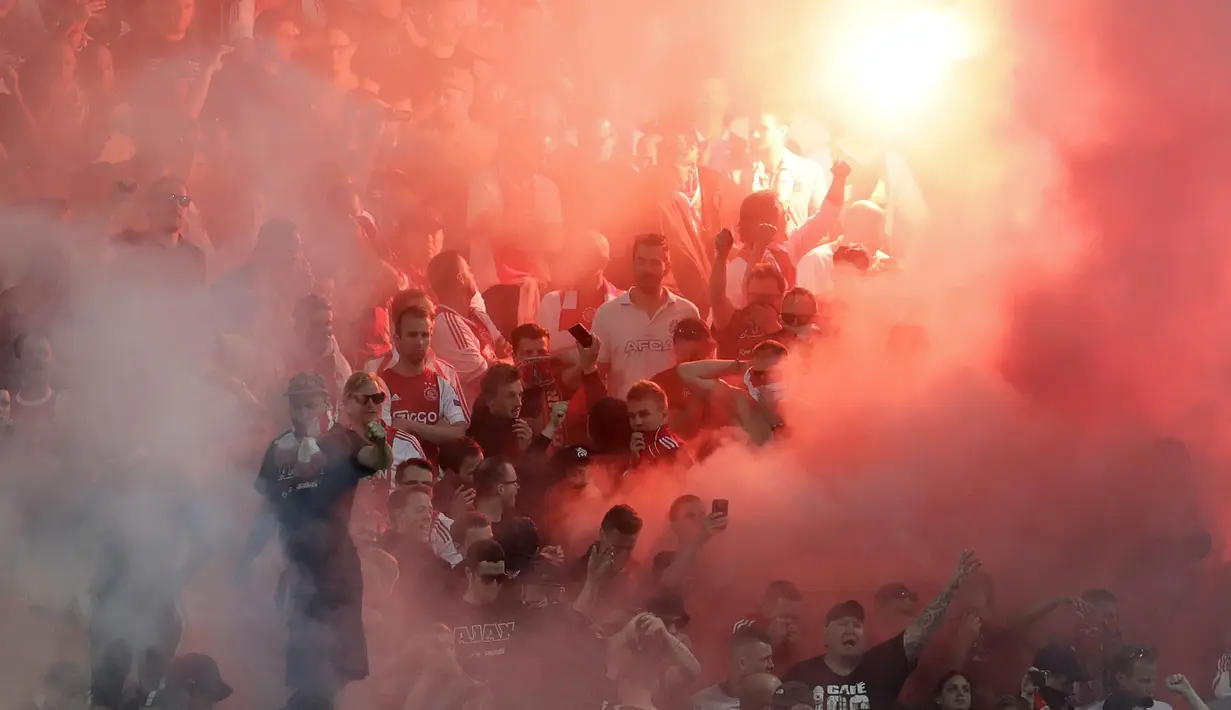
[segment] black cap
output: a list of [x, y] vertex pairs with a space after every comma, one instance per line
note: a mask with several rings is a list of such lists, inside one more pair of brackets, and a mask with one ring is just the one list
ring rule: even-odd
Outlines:
[[875, 602], [879, 605], [901, 599], [917, 602], [919, 599], [918, 595], [905, 584], [898, 582], [892, 582], [884, 585], [878, 589], [875, 595]]
[[577, 466], [583, 466], [588, 464], [592, 455], [588, 448], [577, 445], [572, 446], [566, 446], [558, 450], [554, 453], [549, 461], [549, 466], [562, 472], [570, 468]]
[[1154, 703], [1153, 699], [1139, 693], [1124, 691], [1116, 691], [1109, 695], [1104, 702], [1104, 710], [1132, 710], [1135, 708], [1151, 708]]
[[682, 599], [679, 595], [672, 592], [663, 592], [646, 601], [645, 610], [665, 620], [675, 619], [680, 627], [687, 625], [691, 619], [686, 610]]
[[1034, 658], [1033, 667], [1042, 671], [1063, 676], [1070, 682], [1086, 682], [1089, 678], [1084, 669], [1074, 648], [1062, 644], [1055, 641], [1051, 641], [1038, 651]]
[[797, 681], [783, 682], [774, 692], [771, 701], [771, 707], [787, 710], [796, 705], [806, 705], [811, 707], [813, 703], [812, 689], [807, 684]]
[[862, 623], [866, 618], [864, 607], [858, 601], [852, 600], [848, 600], [837, 604], [830, 608], [826, 615], [826, 624], [832, 623], [841, 619], [848, 618], [854, 618]]
[[682, 320], [676, 325], [673, 334], [673, 338], [694, 341], [711, 340], [712, 336], [710, 331], [703, 321], [697, 318], [693, 318], [689, 317]]
[[189, 690], [212, 703], [218, 703], [228, 698], [233, 692], [232, 688], [223, 681], [218, 665], [212, 657], [203, 654], [189, 653], [174, 658], [168, 667], [167, 676], [168, 685]]

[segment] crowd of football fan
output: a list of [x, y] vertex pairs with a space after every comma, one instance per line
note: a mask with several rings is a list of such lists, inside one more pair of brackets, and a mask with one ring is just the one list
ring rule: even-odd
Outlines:
[[[159, 475], [211, 457], [256, 474], [261, 506], [233, 572], [245, 581], [272, 537], [282, 550], [271, 612], [284, 631], [287, 708], [639, 708], [869, 710], [934, 704], [945, 710], [1170, 709], [1154, 695], [1160, 684], [1194, 710], [1206, 705], [1170, 662], [1121, 639], [1117, 595], [1099, 588], [1003, 618], [993, 611], [991, 578], [969, 551], [931, 601], [899, 582], [833, 606], [813, 624], [806, 608], [816, 591], [766, 579], [759, 607], [742, 616], [693, 581], [735, 561], [718, 555], [732, 503], [690, 494], [690, 473], [723, 447], [774, 447], [793, 435], [781, 363], [835, 344], [852, 317], [845, 289], [904, 274], [926, 210], [905, 159], [848, 125], [808, 131], [791, 107], [733, 103], [720, 71], [674, 55], [653, 37], [699, 14], [671, 3], [510, 0], [125, 0], [0, 0], [0, 193], [7, 207], [0, 300], [0, 410], [8, 515], [4, 608], [43, 616], [82, 648], [62, 650], [28, 703], [39, 710], [138, 707], [205, 710], [231, 696], [228, 664], [180, 647], [195, 634], [180, 597], [210, 556], [198, 543], [199, 502]], [[159, 347], [199, 354], [175, 365], [205, 383], [190, 399], [225, 401], [246, 435], [168, 462], [141, 433], [160, 424]], [[27, 577], [67, 536], [94, 566], [80, 594], [55, 595]], [[630, 499], [647, 491], [670, 501], [667, 543], [652, 550]], [[884, 333], [888, 350], [908, 358], [928, 344], [920, 329], [902, 323]], [[1231, 656], [1222, 657], [1212, 693], [1231, 696]], [[123, 342], [82, 326], [102, 313]], [[115, 517], [150, 524], [136, 538]], [[97, 443], [89, 452], [70, 444], [88, 431]], [[1046, 616], [1068, 627], [1045, 639]], [[652, 96], [668, 66], [670, 92]]]

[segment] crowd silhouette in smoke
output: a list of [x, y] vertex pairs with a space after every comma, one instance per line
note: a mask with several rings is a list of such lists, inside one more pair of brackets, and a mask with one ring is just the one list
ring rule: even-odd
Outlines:
[[[858, 22], [911, 33], [898, 8], [833, 2], [606, 3], [599, 0], [131, 1], [0, 2], [0, 526], [0, 699], [37, 710], [380, 707], [875, 710], [936, 705], [943, 710], [1217, 710], [1231, 694], [1222, 467], [1227, 348], [1222, 247], [1228, 67], [1216, 35], [1231, 10], [1216, 1], [960, 4], [923, 8], [982, 37], [906, 104], [887, 86], [903, 46], [850, 54]], [[880, 75], [841, 67], [872, 52]]]

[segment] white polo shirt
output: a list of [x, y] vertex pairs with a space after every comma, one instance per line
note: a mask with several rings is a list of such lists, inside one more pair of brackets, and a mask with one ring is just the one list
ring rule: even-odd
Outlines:
[[679, 322], [686, 318], [699, 318], [698, 309], [693, 303], [668, 291], [666, 300], [654, 315], [650, 316], [633, 304], [628, 292], [600, 306], [595, 313], [592, 330], [601, 341], [599, 363], [611, 366], [606, 385], [611, 396], [623, 398], [633, 383], [653, 376], [676, 365], [672, 334]]

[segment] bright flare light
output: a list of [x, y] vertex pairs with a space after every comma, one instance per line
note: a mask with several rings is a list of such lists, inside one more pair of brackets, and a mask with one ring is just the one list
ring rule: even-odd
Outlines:
[[850, 33], [851, 41], [841, 53], [836, 67], [842, 74], [844, 87], [871, 109], [891, 113], [913, 109], [933, 94], [951, 65], [974, 54], [974, 42], [968, 27], [953, 13], [937, 11], [926, 11], [880, 18]]

